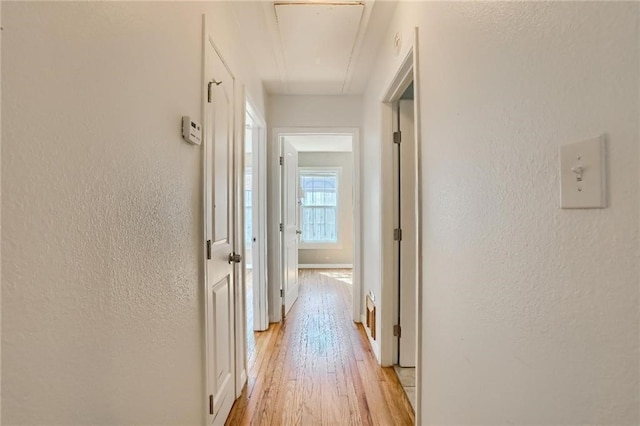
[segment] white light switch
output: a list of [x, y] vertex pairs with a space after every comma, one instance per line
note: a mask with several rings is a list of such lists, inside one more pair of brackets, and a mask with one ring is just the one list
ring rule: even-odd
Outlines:
[[561, 205], [562, 209], [585, 208], [606, 208], [605, 163], [605, 139], [603, 135], [598, 137], [584, 141], [561, 146]]

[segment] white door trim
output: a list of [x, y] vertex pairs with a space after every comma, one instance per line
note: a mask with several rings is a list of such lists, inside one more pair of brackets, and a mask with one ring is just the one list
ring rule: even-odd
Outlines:
[[417, 340], [416, 369], [416, 405], [415, 409], [416, 417], [416, 424], [422, 424], [422, 395], [423, 391], [422, 374], [422, 347], [423, 338], [422, 334], [423, 316], [423, 287], [425, 284], [423, 276], [423, 240], [424, 236], [423, 229], [423, 192], [424, 190], [422, 168], [423, 161], [421, 125], [421, 98], [420, 93], [421, 85], [420, 76], [421, 68], [419, 58], [419, 27], [414, 27], [414, 50], [413, 54], [414, 70], [414, 128], [417, 164], [416, 173], [416, 179], [417, 185], [416, 192], [417, 216], [416, 214], [417, 242], [417, 267], [416, 318], [417, 322], [416, 329]]
[[389, 186], [392, 181], [391, 150], [393, 146], [392, 136], [393, 128], [393, 114], [392, 103], [398, 100], [413, 80], [414, 86], [414, 126], [417, 166], [417, 182], [416, 193], [417, 207], [416, 232], [418, 236], [417, 251], [416, 328], [417, 341], [416, 370], [416, 424], [421, 424], [422, 372], [422, 305], [423, 294], [422, 245], [423, 235], [422, 228], [423, 214], [422, 153], [420, 103], [420, 74], [418, 50], [419, 28], [414, 28], [412, 44], [388, 85], [382, 100], [382, 132], [383, 140], [382, 147], [381, 206], [381, 227], [382, 261], [381, 272], [382, 296], [380, 301], [381, 309], [381, 320], [380, 361], [382, 365], [391, 365], [394, 358], [394, 349], [397, 343], [393, 333], [393, 326], [396, 320], [394, 316], [394, 306], [397, 302], [397, 285], [394, 276], [394, 259], [393, 252], [394, 244], [392, 228], [393, 218], [393, 189]]
[[257, 177], [258, 184], [256, 188], [252, 187], [252, 191], [256, 191], [258, 202], [254, 207], [257, 211], [258, 220], [253, 223], [254, 233], [257, 239], [257, 252], [252, 253], [253, 258], [258, 259], [259, 268], [253, 266], [254, 274], [253, 290], [254, 304], [258, 308], [254, 313], [254, 329], [263, 331], [268, 329], [269, 321], [268, 314], [267, 261], [267, 157], [266, 130], [266, 121], [260, 114], [251, 99], [246, 94], [246, 112], [251, 118], [254, 123], [254, 132], [253, 153], [256, 157], [257, 166], [252, 172]]
[[242, 255], [242, 262], [234, 264], [234, 272], [236, 280], [235, 297], [234, 303], [235, 307], [235, 393], [236, 399], [240, 396], [242, 389], [248, 378], [247, 369], [247, 357], [246, 344], [247, 340], [246, 329], [246, 280], [244, 263], [245, 257], [244, 234], [244, 152], [245, 99], [245, 89], [242, 83], [236, 82], [234, 93], [234, 115], [233, 170], [234, 193], [231, 198], [234, 206], [235, 229], [234, 236], [234, 252]]
[[413, 80], [413, 46], [408, 51], [387, 89], [382, 105], [382, 133], [383, 141], [381, 149], [381, 207], [381, 250], [382, 254], [381, 273], [382, 293], [380, 303], [381, 319], [380, 336], [380, 361], [382, 366], [389, 366], [393, 364], [396, 357], [395, 350], [397, 346], [396, 338], [393, 334], [393, 327], [396, 322], [397, 314], [397, 287], [395, 242], [393, 236], [394, 212], [394, 194], [396, 190], [393, 185], [394, 180], [393, 171], [393, 138], [395, 112], [393, 106]]
[[[204, 303], [202, 315], [204, 327], [203, 339], [204, 341], [204, 349], [203, 370], [205, 373], [205, 386], [203, 398], [203, 424], [208, 424], [208, 419], [207, 410], [209, 403], [208, 393], [209, 385], [207, 382], [209, 377], [208, 370], [209, 343], [207, 339], [209, 326], [207, 315], [207, 272], [207, 225], [207, 209], [206, 205], [207, 195], [207, 154], [206, 141], [203, 140], [201, 152], [202, 157], [200, 174], [201, 178], [202, 203], [201, 208], [201, 229], [202, 235], [201, 246], [203, 249], [201, 253], [201, 289], [200, 293], [204, 299]], [[205, 127], [206, 109], [207, 99], [205, 95], [207, 88], [206, 58], [207, 58], [206, 50], [209, 37], [206, 15], [202, 15], [202, 93], [200, 119], [204, 136]]]
[[361, 275], [361, 221], [362, 217], [360, 195], [360, 148], [359, 129], [351, 127], [282, 127], [273, 129], [270, 147], [271, 154], [270, 163], [268, 227], [269, 231], [269, 257], [268, 262], [269, 284], [269, 322], [277, 322], [281, 321], [281, 311], [282, 301], [280, 295], [280, 291], [282, 280], [282, 258], [279, 225], [281, 221], [280, 213], [281, 197], [281, 182], [279, 164], [279, 159], [281, 155], [281, 147], [280, 138], [287, 135], [332, 133], [337, 134], [348, 134], [352, 135], [353, 165], [354, 228], [353, 263], [353, 297], [352, 318], [354, 322], [361, 322], [361, 307], [363, 303], [361, 299], [362, 290]]

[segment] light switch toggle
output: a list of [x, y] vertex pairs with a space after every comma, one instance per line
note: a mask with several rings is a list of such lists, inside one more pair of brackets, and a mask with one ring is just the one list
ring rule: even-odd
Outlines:
[[576, 174], [576, 178], [578, 182], [581, 182], [584, 169], [584, 167], [580, 166], [576, 166], [574, 167], [570, 170]]
[[561, 146], [560, 154], [561, 202], [561, 208], [606, 208], [605, 161], [605, 137], [602, 135], [591, 139]]
[[575, 166], [571, 168], [571, 170], [575, 175], [576, 176], [577, 190], [581, 192], [582, 190], [581, 184], [583, 180], [583, 176], [584, 168], [583, 166]]

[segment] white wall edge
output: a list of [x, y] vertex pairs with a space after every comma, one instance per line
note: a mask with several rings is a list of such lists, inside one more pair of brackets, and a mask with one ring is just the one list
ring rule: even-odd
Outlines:
[[423, 369], [422, 362], [422, 350], [423, 340], [422, 335], [423, 313], [423, 288], [425, 284], [423, 280], [423, 269], [422, 265], [423, 259], [423, 204], [422, 142], [421, 131], [421, 101], [420, 91], [421, 87], [420, 76], [419, 47], [419, 28], [415, 26], [414, 31], [413, 67], [414, 95], [414, 121], [415, 149], [417, 161], [416, 178], [417, 186], [416, 191], [417, 217], [416, 215], [417, 247], [417, 261], [416, 318], [417, 323], [416, 328], [417, 341], [416, 344], [417, 351], [416, 360], [416, 387], [415, 412], [415, 421], [417, 425], [422, 424], [422, 396], [423, 392], [422, 373]]

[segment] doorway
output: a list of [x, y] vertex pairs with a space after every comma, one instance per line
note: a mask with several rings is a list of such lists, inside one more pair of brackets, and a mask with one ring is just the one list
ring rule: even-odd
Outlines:
[[279, 202], [278, 222], [274, 225], [280, 234], [276, 267], [279, 271], [279, 286], [269, 285], [271, 294], [280, 295], [280, 303], [270, 306], [270, 317], [278, 308], [278, 321], [285, 316], [294, 304], [297, 296], [298, 282], [298, 269], [344, 270], [352, 284], [353, 306], [352, 318], [358, 322], [360, 317], [359, 296], [359, 242], [360, 236], [358, 176], [358, 134], [357, 129], [320, 128], [316, 129], [275, 129], [274, 136], [277, 146], [279, 169], [277, 175]]
[[243, 232], [244, 254], [245, 300], [247, 359], [251, 358], [255, 352], [255, 341], [254, 332], [268, 330], [268, 310], [266, 260], [267, 241], [266, 218], [266, 134], [264, 121], [259, 115], [248, 99], [246, 105], [244, 133], [243, 204], [242, 210], [244, 227]]
[[[297, 297], [298, 291], [298, 277], [300, 269], [337, 270], [349, 270], [353, 268], [353, 172], [352, 136], [348, 134], [317, 133], [309, 134], [286, 135], [281, 137], [283, 156], [282, 173], [283, 258], [283, 272], [284, 316], [288, 313]], [[343, 273], [350, 274], [351, 270]]]
[[394, 328], [396, 351], [394, 358], [394, 368], [405, 391], [415, 409], [415, 397], [417, 341], [417, 319], [416, 304], [418, 276], [417, 271], [418, 262], [417, 233], [417, 213], [416, 180], [417, 163], [415, 155], [414, 110], [414, 86], [412, 81], [397, 101], [393, 103], [394, 141], [393, 163], [394, 189], [394, 265], [396, 276], [397, 299], [396, 304], [396, 324]]
[[420, 120], [420, 99], [417, 46], [418, 42], [418, 29], [414, 28], [413, 42], [406, 51], [383, 97], [381, 105], [383, 134], [388, 135], [382, 145], [382, 190], [381, 194], [383, 231], [381, 239], [382, 247], [382, 263], [381, 267], [382, 285], [381, 304], [385, 311], [381, 314], [382, 336], [380, 343], [381, 363], [388, 366], [394, 366], [399, 378], [405, 385], [405, 390], [417, 414], [416, 424], [420, 424], [420, 412], [422, 383], [421, 379], [422, 267], [422, 192]]

